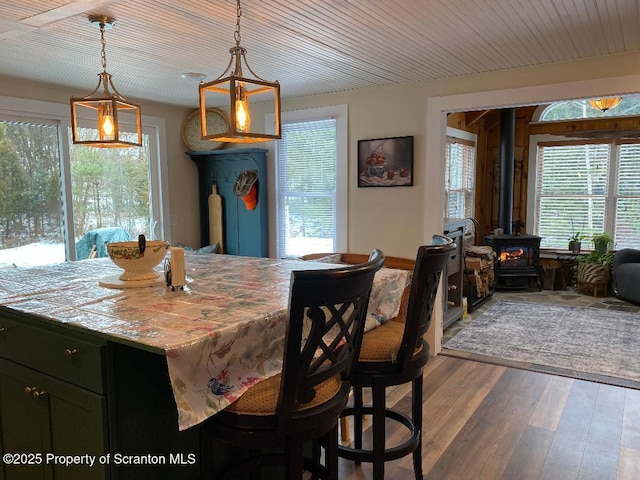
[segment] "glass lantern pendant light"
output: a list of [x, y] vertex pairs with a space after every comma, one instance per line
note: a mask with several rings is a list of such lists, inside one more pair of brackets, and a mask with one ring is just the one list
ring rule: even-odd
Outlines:
[[[141, 110], [139, 104], [128, 101], [118, 92], [113, 83], [112, 77], [106, 70], [106, 60], [104, 31], [113, 27], [115, 19], [105, 16], [90, 16], [89, 21], [95, 26], [99, 27], [101, 36], [101, 53], [103, 72], [98, 74], [99, 80], [96, 89], [85, 97], [72, 97], [70, 101], [71, 107], [71, 116], [72, 138], [73, 144], [104, 148], [123, 147], [142, 147]], [[97, 132], [92, 135], [92, 129]]]
[[[239, 0], [237, 0], [237, 18], [234, 36], [236, 45], [230, 48], [231, 59], [226, 69], [216, 80], [206, 83], [201, 83], [199, 87], [202, 138], [217, 141], [239, 143], [249, 143], [262, 142], [281, 138], [280, 114], [280, 87], [278, 82], [269, 82], [257, 76], [249, 66], [246, 59], [246, 49], [240, 45], [240, 19], [242, 12]], [[207, 109], [212, 106], [217, 107], [225, 104], [229, 106], [229, 128], [224, 132], [207, 132]], [[261, 103], [261, 112], [266, 113], [274, 112], [275, 122], [274, 133], [259, 132], [253, 125], [251, 117], [252, 113], [251, 109], [256, 103]], [[248, 78], [243, 75], [243, 63], [251, 74], [255, 78]]]
[[600, 110], [604, 112], [617, 106], [621, 102], [622, 98], [620, 97], [610, 97], [608, 98], [604, 98], [590, 99], [589, 104], [594, 108]]

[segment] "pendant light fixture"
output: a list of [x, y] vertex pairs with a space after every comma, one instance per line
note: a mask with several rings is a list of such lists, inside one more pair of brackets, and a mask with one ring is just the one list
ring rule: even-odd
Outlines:
[[[281, 138], [280, 114], [280, 87], [278, 82], [269, 82], [257, 76], [249, 66], [246, 59], [246, 49], [240, 45], [240, 19], [242, 12], [239, 0], [237, 0], [237, 18], [234, 36], [236, 45], [230, 48], [231, 59], [226, 69], [216, 80], [206, 83], [200, 83], [199, 90], [202, 138], [224, 142], [243, 143], [249, 143], [262, 142]], [[207, 133], [207, 124], [206, 117], [208, 108], [228, 105], [230, 118], [228, 131]], [[275, 124], [274, 133], [266, 133], [266, 128], [262, 132], [255, 128], [255, 122], [252, 123], [252, 108], [256, 103], [261, 103], [261, 111], [265, 113], [275, 113]], [[243, 73], [243, 63], [247, 70], [252, 74], [253, 78], [245, 77]]]
[[[101, 53], [103, 72], [98, 74], [99, 80], [96, 89], [85, 97], [72, 97], [70, 101], [71, 107], [71, 116], [72, 138], [73, 144], [104, 148], [123, 147], [142, 147], [141, 110], [139, 104], [128, 101], [118, 92], [113, 83], [112, 76], [106, 71], [106, 60], [104, 31], [114, 26], [115, 22], [113, 18], [98, 15], [89, 17], [89, 22], [100, 29], [101, 41]], [[97, 134], [90, 139], [92, 129], [97, 130]]]
[[606, 98], [589, 99], [589, 104], [594, 108], [600, 110], [604, 112], [617, 106], [621, 102], [622, 98], [620, 97], [610, 97]]

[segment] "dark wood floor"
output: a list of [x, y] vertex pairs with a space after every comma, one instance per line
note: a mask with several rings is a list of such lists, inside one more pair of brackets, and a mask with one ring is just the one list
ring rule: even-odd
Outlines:
[[[640, 480], [640, 391], [437, 355], [429, 363], [424, 374], [424, 409], [423, 464], [425, 480], [458, 480], [595, 479]], [[388, 463], [385, 477], [392, 480], [413, 478], [411, 457]], [[370, 465], [357, 466], [341, 459], [340, 480], [371, 479]], [[398, 409], [409, 411], [409, 390], [403, 386], [388, 392], [389, 399]], [[387, 442], [394, 443], [394, 429], [390, 428]]]

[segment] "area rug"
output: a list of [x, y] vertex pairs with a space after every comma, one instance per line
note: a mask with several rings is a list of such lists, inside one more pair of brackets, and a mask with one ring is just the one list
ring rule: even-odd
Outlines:
[[640, 314], [585, 307], [579, 307], [508, 301], [499, 301], [446, 343], [442, 353], [450, 356], [572, 377], [587, 380], [640, 389]]

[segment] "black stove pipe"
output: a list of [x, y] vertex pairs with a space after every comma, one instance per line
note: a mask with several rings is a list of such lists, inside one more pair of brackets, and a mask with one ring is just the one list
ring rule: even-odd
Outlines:
[[501, 109], [500, 118], [500, 179], [499, 198], [498, 227], [503, 229], [505, 234], [512, 234], [513, 199], [514, 183], [514, 166], [515, 162], [514, 157], [515, 129], [515, 108]]

